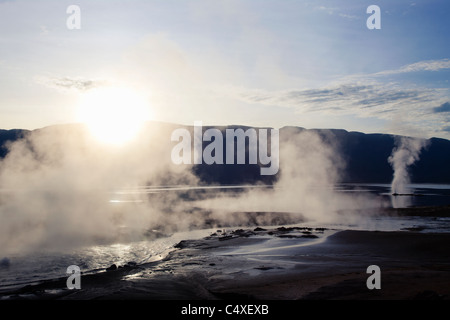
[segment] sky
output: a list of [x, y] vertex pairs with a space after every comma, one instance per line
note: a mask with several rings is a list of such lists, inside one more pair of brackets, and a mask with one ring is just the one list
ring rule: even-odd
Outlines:
[[[335, 128], [368, 133], [378, 132], [450, 139], [450, 2], [446, 0], [339, 0], [141, 0], [41, 1], [19, 0], [0, 0], [0, 129], [34, 129], [56, 124], [79, 122], [79, 110], [85, 95], [98, 88], [128, 88], [145, 100], [148, 120], [194, 125], [194, 121], [202, 121], [204, 125], [229, 125], [234, 124], [271, 127], [298, 126], [308, 128]], [[379, 5], [381, 29], [369, 29], [366, 22], [373, 14], [366, 11], [370, 5]], [[73, 14], [66, 9], [72, 4], [80, 8], [80, 28], [70, 29], [66, 24]]]

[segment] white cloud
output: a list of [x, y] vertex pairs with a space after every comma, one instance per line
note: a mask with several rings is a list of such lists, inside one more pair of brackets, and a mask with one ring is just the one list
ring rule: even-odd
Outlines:
[[450, 69], [450, 59], [441, 59], [439, 60], [431, 60], [421, 61], [411, 64], [403, 66], [398, 69], [383, 71], [375, 74], [378, 75], [384, 75], [404, 73], [412, 72], [427, 71], [438, 71], [446, 69]]
[[436, 106], [441, 106], [449, 100], [450, 94], [449, 89], [437, 88], [407, 88], [394, 83], [370, 82], [358, 81], [326, 86], [318, 88], [279, 91], [245, 90], [240, 89], [235, 91], [236, 96], [248, 103], [281, 107], [292, 109], [296, 113], [304, 116], [321, 113], [324, 117], [350, 115], [358, 118], [372, 118], [379, 119], [389, 122], [395, 120], [414, 127], [421, 128], [421, 132], [425, 131], [426, 135], [440, 135], [448, 136], [444, 129], [450, 120], [446, 114], [435, 112]]
[[400, 87], [393, 84], [369, 83], [355, 82], [313, 89], [304, 89], [272, 92], [256, 90], [242, 91], [240, 94], [241, 98], [249, 102], [256, 103], [272, 104], [296, 109], [305, 112], [313, 112], [319, 110], [348, 110], [354, 112], [353, 108], [355, 107], [359, 110], [377, 110], [384, 109], [388, 106], [399, 106], [405, 104], [412, 105], [428, 103], [434, 101], [441, 100], [443, 94], [442, 90], [436, 89], [409, 89]]
[[91, 89], [104, 85], [108, 82], [104, 80], [92, 79], [87, 79], [75, 77], [48, 77], [40, 76], [35, 78], [35, 81], [38, 83], [46, 86], [52, 88], [65, 91], [78, 91], [82, 92]]
[[356, 19], [360, 19], [361, 17], [347, 13], [343, 12], [338, 8], [334, 7], [318, 6], [313, 9], [327, 13], [329, 15], [337, 15], [340, 17], [353, 20]]

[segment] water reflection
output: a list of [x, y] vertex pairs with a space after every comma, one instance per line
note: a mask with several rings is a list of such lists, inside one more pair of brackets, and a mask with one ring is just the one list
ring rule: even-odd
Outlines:
[[450, 205], [450, 184], [410, 184], [407, 186], [407, 190], [405, 194], [397, 195], [393, 195], [391, 189], [391, 185], [379, 183], [375, 184], [365, 183], [367, 184], [351, 183], [347, 184], [342, 184], [335, 188], [337, 192], [365, 192], [373, 194], [385, 200], [394, 208], [401, 208], [417, 206], [446, 206]]
[[412, 206], [413, 202], [413, 196], [407, 195], [391, 195], [391, 199], [392, 207], [395, 208], [404, 208]]

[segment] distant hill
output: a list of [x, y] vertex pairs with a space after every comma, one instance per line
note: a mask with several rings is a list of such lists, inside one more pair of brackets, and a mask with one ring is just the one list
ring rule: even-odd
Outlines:
[[[292, 133], [308, 131], [317, 133], [325, 143], [333, 146], [345, 166], [340, 173], [340, 182], [351, 183], [391, 183], [393, 176], [393, 170], [388, 160], [395, 146], [396, 136], [388, 134], [366, 134], [359, 132], [350, 132], [340, 129], [306, 129], [299, 127], [285, 127], [280, 129], [280, 146]], [[409, 167], [410, 177], [413, 183], [450, 183], [450, 141], [445, 139], [431, 138], [427, 147], [421, 151], [419, 160]], [[258, 165], [201, 165], [194, 168], [197, 175], [207, 182], [217, 182], [228, 184], [259, 181], [269, 183], [275, 181], [277, 176], [260, 176]], [[241, 127], [245, 130], [248, 127]], [[282, 162], [279, 167], [282, 169]]]
[[7, 145], [9, 142], [13, 142], [21, 138], [30, 131], [28, 130], [16, 129], [8, 130], [4, 130], [0, 129], [0, 158], [3, 158], [7, 153]]
[[[387, 134], [367, 134], [336, 129], [306, 129], [298, 127], [285, 127], [280, 130], [280, 146], [291, 133], [309, 131], [319, 134], [325, 142], [332, 144], [345, 164], [340, 176], [341, 182], [374, 183], [391, 183], [393, 175], [393, 171], [387, 160], [395, 146], [395, 136]], [[410, 174], [412, 182], [421, 183], [450, 183], [450, 141], [445, 139], [431, 138], [427, 147], [421, 151], [420, 160], [410, 167]], [[232, 184], [262, 182], [270, 184], [276, 180], [278, 176], [261, 176], [259, 165], [208, 165], [194, 165], [192, 169], [197, 176], [206, 183]], [[16, 129], [12, 130], [0, 130], [0, 159], [7, 154], [7, 144], [21, 138], [32, 131]], [[215, 127], [223, 132], [227, 128], [241, 128], [245, 130], [249, 127], [237, 126]], [[173, 126], [166, 123], [165, 127]], [[205, 146], [210, 142], [203, 142]], [[191, 130], [193, 127], [185, 127]], [[282, 162], [280, 166], [282, 171]]]
[[[387, 134], [366, 134], [358, 132], [348, 132], [344, 130], [323, 129], [315, 131], [324, 136], [335, 136], [341, 156], [346, 163], [346, 168], [342, 178], [343, 182], [378, 183], [391, 183], [393, 175], [393, 170], [387, 160], [395, 146], [395, 136]], [[412, 182], [419, 183], [450, 183], [450, 141], [445, 139], [435, 138], [431, 138], [428, 145], [420, 152], [420, 159], [409, 168], [409, 170]]]

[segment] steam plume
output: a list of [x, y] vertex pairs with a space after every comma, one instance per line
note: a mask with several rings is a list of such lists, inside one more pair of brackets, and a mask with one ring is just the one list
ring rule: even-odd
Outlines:
[[[142, 190], [142, 186], [199, 186], [199, 181], [188, 165], [174, 165], [171, 161], [171, 134], [176, 126], [155, 124], [147, 127], [135, 141], [119, 149], [113, 149], [94, 143], [82, 127], [58, 126], [34, 131], [24, 139], [11, 144], [7, 156], [0, 163], [0, 256], [7, 255], [11, 252], [49, 249], [62, 250], [93, 244], [137, 239], [148, 230], [155, 229], [168, 233], [206, 225], [208, 221], [224, 225], [245, 225], [250, 217], [235, 212], [260, 212], [289, 213], [293, 219], [302, 217], [310, 220], [343, 222], [344, 216], [338, 213], [370, 206], [370, 200], [335, 192], [333, 186], [337, 182], [342, 162], [331, 138], [327, 143], [318, 134], [308, 131], [284, 130], [284, 135], [280, 140], [280, 179], [272, 188], [255, 188], [230, 197], [229, 193], [216, 193], [205, 199], [195, 193], [163, 192], [132, 192], [126, 196], [130, 203], [110, 203], [125, 194], [115, 193], [116, 189]], [[256, 223], [261, 224], [273, 223], [273, 219], [258, 216]]]
[[409, 193], [407, 186], [411, 182], [408, 168], [417, 161], [419, 160], [421, 151], [427, 144], [427, 140], [408, 137], [396, 138], [396, 143], [391, 155], [388, 159], [388, 161], [391, 165], [394, 171], [394, 175], [391, 187], [391, 191], [393, 195], [401, 194], [405, 194]]

